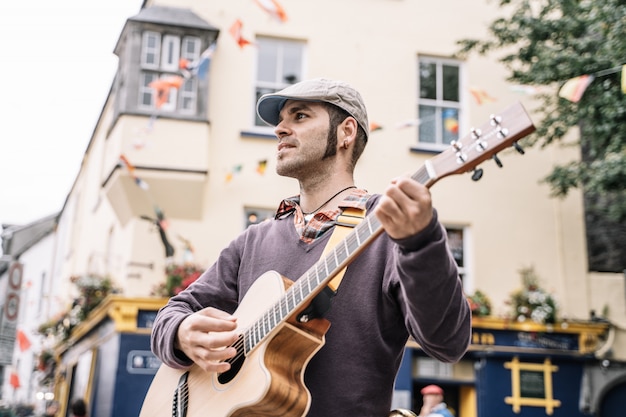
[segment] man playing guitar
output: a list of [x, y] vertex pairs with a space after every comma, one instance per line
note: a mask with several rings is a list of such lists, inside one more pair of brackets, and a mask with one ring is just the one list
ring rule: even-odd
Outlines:
[[[471, 316], [454, 261], [447, 244], [445, 230], [439, 222], [427, 186], [409, 177], [395, 178], [381, 195], [372, 195], [354, 183], [354, 167], [366, 145], [369, 133], [367, 112], [360, 94], [345, 82], [314, 78], [259, 98], [257, 111], [262, 120], [273, 126], [277, 139], [276, 172], [299, 181], [299, 195], [282, 200], [273, 220], [250, 226], [223, 250], [213, 265], [185, 291], [173, 297], [159, 313], [153, 326], [152, 349], [168, 368], [185, 370], [192, 366], [196, 373], [211, 375], [206, 389], [215, 391], [215, 398], [204, 389], [201, 394], [189, 395], [190, 408], [193, 401], [220, 402], [220, 397], [233, 384], [268, 385], [262, 390], [267, 396], [278, 384], [270, 382], [273, 371], [269, 365], [257, 376], [248, 371], [250, 359], [234, 368], [233, 358], [250, 354], [249, 339], [260, 333], [258, 342], [263, 343], [275, 334], [261, 319], [258, 331], [242, 333], [242, 317], [236, 313], [256, 280], [270, 269], [297, 282], [320, 258], [341, 214], [348, 209], [367, 210], [365, 230], [380, 225], [385, 231], [368, 243], [348, 265], [340, 287], [318, 303], [327, 291], [316, 292], [315, 302], [303, 311], [299, 305], [291, 315], [281, 303], [273, 314], [262, 312], [273, 322], [276, 315], [282, 316], [276, 322], [293, 324], [292, 333], [306, 336], [316, 332], [298, 326], [323, 320], [331, 324], [322, 331], [320, 346], [311, 349], [312, 355], [302, 358], [292, 337], [268, 341], [268, 349], [277, 345], [288, 353], [275, 362], [303, 370], [303, 382], [310, 395], [302, 409], [293, 413], [255, 409], [244, 393], [224, 396], [232, 403], [222, 415], [238, 415], [239, 402], [248, 409], [240, 415], [303, 415], [321, 417], [344, 415], [381, 417], [390, 414], [394, 382], [408, 338], [412, 337], [429, 356], [445, 362], [456, 362], [463, 356], [470, 342]], [[219, 406], [207, 406], [206, 416]], [[288, 351], [293, 340], [293, 352]]]

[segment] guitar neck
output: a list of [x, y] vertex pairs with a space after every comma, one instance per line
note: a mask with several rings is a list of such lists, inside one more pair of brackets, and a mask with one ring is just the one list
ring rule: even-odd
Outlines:
[[[383, 232], [382, 226], [375, 214], [370, 214], [361, 221], [346, 237], [299, 278], [285, 293], [277, 303], [269, 309], [243, 333], [246, 353], [250, 352], [284, 321], [307, 305], [341, 270], [347, 266], [374, 240]], [[477, 129], [471, 129], [471, 133], [458, 141], [453, 141], [450, 147], [426, 162], [411, 178], [429, 188], [445, 176], [465, 173], [475, 168], [482, 162], [493, 157], [501, 150], [516, 143], [516, 141], [534, 131], [535, 127], [521, 104], [516, 103], [497, 115], [492, 115], [489, 121]]]

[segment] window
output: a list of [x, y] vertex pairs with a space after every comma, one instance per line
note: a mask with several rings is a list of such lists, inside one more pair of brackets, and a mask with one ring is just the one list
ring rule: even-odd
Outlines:
[[[186, 36], [182, 38], [178, 36], [147, 31], [143, 35], [141, 57], [141, 64], [142, 70], [139, 85], [139, 107], [145, 109], [155, 109], [157, 105], [156, 90], [149, 85], [155, 80], [181, 75], [179, 67], [181, 58], [193, 62], [199, 58], [201, 53], [201, 39], [193, 36]], [[171, 87], [166, 101], [159, 107], [160, 111], [172, 112], [179, 111], [186, 114], [195, 114], [197, 108], [198, 82], [194, 77], [185, 80], [180, 88]]]
[[439, 147], [459, 139], [459, 124], [461, 108], [460, 103], [460, 63], [456, 60], [421, 57], [418, 64], [419, 70], [418, 78], [419, 84], [418, 117], [419, 121], [418, 138], [419, 144], [429, 147]]
[[245, 219], [245, 229], [251, 225], [261, 223], [264, 221], [273, 219], [276, 211], [275, 210], [271, 210], [259, 208], [251, 208], [249, 207], [244, 209]]
[[160, 34], [153, 32], [144, 32], [143, 37], [141, 59], [141, 63], [142, 67], [147, 68], [158, 68], [158, 64], [160, 55]]
[[467, 290], [470, 285], [467, 278], [467, 271], [466, 273], [467, 266], [466, 251], [467, 239], [466, 235], [467, 233], [465, 228], [459, 227], [446, 227], [448, 242], [450, 249], [458, 267], [459, 275], [463, 283], [464, 290]]
[[166, 35], [163, 38], [162, 52], [161, 57], [161, 69], [165, 71], [169, 71], [174, 72], [178, 71], [179, 67], [180, 53], [180, 40], [178, 36]]
[[[258, 52], [258, 64], [255, 94], [256, 93], [255, 104], [263, 94], [275, 92], [291, 84], [301, 81], [303, 78], [303, 65], [304, 43], [296, 41], [270, 38], [257, 38]], [[256, 116], [255, 123], [256, 126], [267, 126], [262, 120]]]

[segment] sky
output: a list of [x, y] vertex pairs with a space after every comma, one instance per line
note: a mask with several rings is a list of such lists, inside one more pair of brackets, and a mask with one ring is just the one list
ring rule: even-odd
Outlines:
[[78, 173], [82, 159], [114, 78], [118, 60], [113, 50], [126, 20], [139, 12], [143, 0], [30, 0], [26, 1], [4, 1], [0, 7], [0, 79], [4, 81], [0, 91], [0, 224], [27, 224], [60, 211]]

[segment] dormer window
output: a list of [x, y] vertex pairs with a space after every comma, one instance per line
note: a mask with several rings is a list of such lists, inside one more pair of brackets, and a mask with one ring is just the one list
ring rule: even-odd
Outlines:
[[215, 45], [220, 31], [189, 9], [160, 6], [144, 7], [138, 14], [128, 19], [116, 46], [115, 53], [119, 58], [119, 67], [114, 86], [116, 115], [132, 114], [150, 117], [154, 116], [207, 122], [208, 108], [209, 66], [203, 65], [203, 73], [199, 74], [181, 68], [181, 60], [190, 64], [195, 64], [210, 45]]

